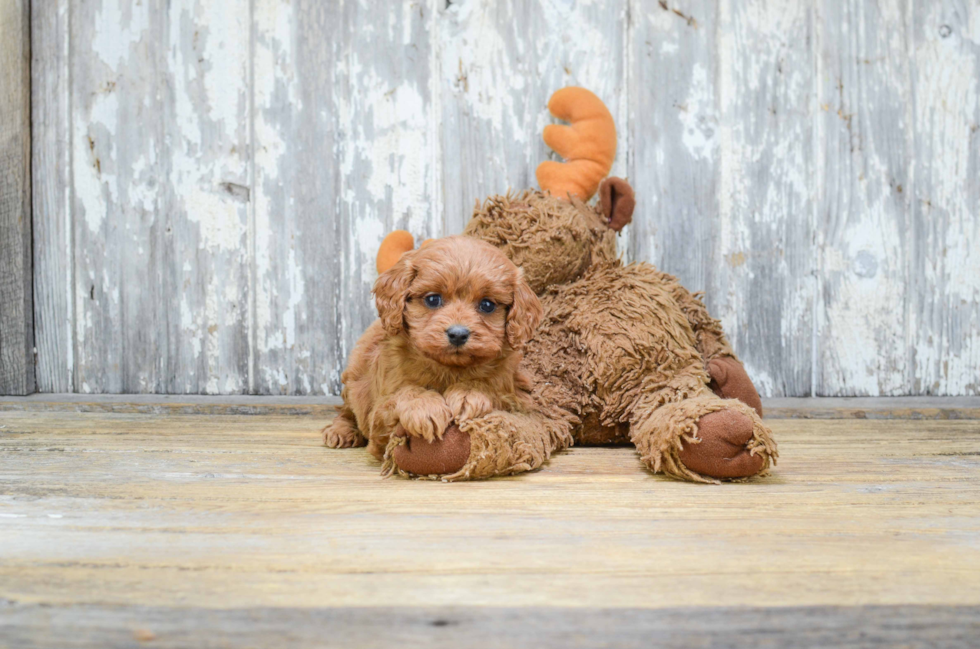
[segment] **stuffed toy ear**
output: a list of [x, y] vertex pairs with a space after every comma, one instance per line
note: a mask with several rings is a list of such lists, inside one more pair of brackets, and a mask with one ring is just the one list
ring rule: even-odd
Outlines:
[[586, 201], [594, 195], [601, 180], [610, 172], [616, 153], [616, 131], [613, 119], [603, 102], [589, 90], [577, 87], [566, 87], [555, 92], [549, 101], [549, 110], [555, 117], [569, 122], [570, 126], [556, 125], [546, 125], [543, 134], [544, 142], [565, 159], [564, 163], [545, 161], [538, 166], [536, 173], [540, 188], [559, 198], [565, 198], [570, 195]]
[[616, 177], [610, 177], [601, 184], [599, 190], [601, 212], [604, 216], [609, 227], [617, 232], [630, 223], [635, 206], [634, 191], [627, 181]]

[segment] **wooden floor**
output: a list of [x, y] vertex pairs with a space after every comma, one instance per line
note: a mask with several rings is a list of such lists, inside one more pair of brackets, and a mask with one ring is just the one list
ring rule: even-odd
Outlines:
[[448, 484], [380, 478], [378, 464], [362, 449], [334, 451], [319, 446], [322, 415], [192, 415], [0, 408], [0, 646], [388, 646], [651, 646], [651, 637], [660, 646], [975, 646], [980, 633], [980, 420], [772, 419], [781, 460], [770, 477], [739, 484], [704, 486], [671, 481], [647, 473], [629, 448], [572, 449], [533, 474], [485, 482]]

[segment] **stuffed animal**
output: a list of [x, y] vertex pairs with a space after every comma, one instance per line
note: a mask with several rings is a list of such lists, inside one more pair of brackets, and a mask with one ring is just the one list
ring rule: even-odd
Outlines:
[[[765, 474], [778, 455], [770, 429], [762, 422], [761, 400], [726, 339], [719, 322], [711, 317], [700, 299], [683, 288], [675, 278], [646, 263], [623, 264], [616, 254], [616, 233], [630, 221], [634, 205], [633, 190], [620, 178], [605, 179], [615, 155], [615, 127], [602, 101], [584, 88], [566, 88], [555, 93], [548, 105], [552, 113], [571, 122], [569, 126], [548, 126], [544, 140], [567, 159], [565, 163], [545, 162], [537, 170], [542, 190], [489, 198], [477, 208], [464, 233], [496, 245], [520, 268], [545, 309], [543, 321], [525, 349], [524, 366], [536, 408], [524, 414], [495, 412], [454, 425], [439, 441], [393, 445], [386, 461], [386, 471], [452, 480], [486, 478], [537, 469], [555, 452], [576, 444], [633, 443], [648, 469], [680, 479], [707, 483]], [[598, 187], [600, 196], [596, 208], [586, 203]]]

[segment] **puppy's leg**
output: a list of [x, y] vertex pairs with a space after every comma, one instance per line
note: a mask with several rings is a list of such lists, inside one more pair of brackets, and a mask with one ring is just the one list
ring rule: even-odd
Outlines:
[[388, 396], [372, 410], [369, 416], [369, 436], [367, 450], [380, 461], [391, 455], [389, 447], [394, 444], [404, 444], [407, 438], [418, 438], [430, 442], [441, 440], [452, 419], [452, 414], [442, 395], [433, 391], [418, 387], [405, 387]]
[[322, 431], [324, 445], [330, 448], [346, 448], [364, 446], [367, 442], [366, 438], [362, 435], [357, 426], [353, 412], [345, 406], [340, 406], [338, 414]]
[[442, 395], [437, 392], [418, 387], [406, 387], [399, 390], [389, 397], [385, 401], [375, 412], [373, 416], [372, 436], [387, 436], [394, 432], [395, 426], [400, 424], [408, 435], [422, 438], [429, 442], [441, 438], [453, 419], [453, 414]]

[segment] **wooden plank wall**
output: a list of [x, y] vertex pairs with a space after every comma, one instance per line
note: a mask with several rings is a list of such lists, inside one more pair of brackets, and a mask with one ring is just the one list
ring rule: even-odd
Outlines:
[[628, 176], [640, 195], [636, 219], [620, 243], [628, 258], [650, 260], [703, 292], [765, 395], [980, 394], [980, 4], [975, 0], [422, 0], [410, 1], [174, 0], [167, 4], [133, 0], [33, 0], [35, 255], [38, 386], [41, 391], [302, 394], [338, 394], [345, 357], [375, 314], [370, 296], [375, 250], [386, 232], [400, 226], [423, 238], [459, 232], [478, 198], [533, 184], [535, 166], [550, 154], [540, 141], [549, 93], [566, 84], [586, 85], [606, 100], [620, 127], [615, 174]]
[[0, 0], [0, 395], [23, 395], [35, 392], [32, 272], [31, 184], [31, 90], [30, 64], [31, 60], [30, 7], [28, 0]]

